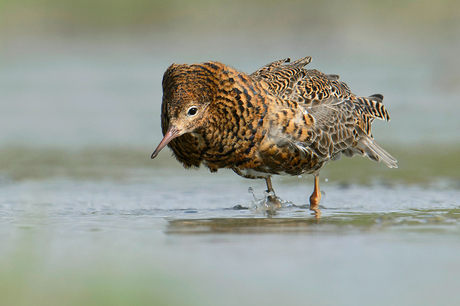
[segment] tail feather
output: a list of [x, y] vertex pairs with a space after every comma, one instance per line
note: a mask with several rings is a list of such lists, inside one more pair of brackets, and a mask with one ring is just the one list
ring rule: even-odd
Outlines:
[[357, 97], [356, 102], [359, 106], [361, 110], [362, 114], [368, 116], [372, 118], [376, 118], [382, 120], [389, 121], [390, 117], [382, 102], [383, 100], [383, 96], [379, 94], [376, 94], [369, 97]]
[[382, 148], [376, 141], [371, 138], [367, 136], [365, 136], [359, 141], [367, 148], [364, 148], [365, 154], [370, 158], [377, 161], [381, 161], [386, 164], [389, 168], [398, 168], [397, 164], [397, 160]]

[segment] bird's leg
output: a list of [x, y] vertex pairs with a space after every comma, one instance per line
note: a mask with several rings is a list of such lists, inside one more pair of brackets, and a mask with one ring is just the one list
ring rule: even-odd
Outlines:
[[279, 202], [272, 185], [271, 178], [272, 177], [268, 176], [266, 177], [265, 178], [267, 187], [267, 191], [269, 194], [269, 196], [267, 198], [267, 203], [275, 209], [281, 207], [281, 203]]
[[272, 177], [268, 176], [264, 178], [266, 181], [267, 188], [267, 192], [269, 193], [273, 192], [274, 196], [275, 194], [275, 192], [272, 186], [271, 178]]
[[319, 184], [319, 177], [320, 176], [316, 175], [314, 177], [314, 190], [311, 196], [310, 197], [310, 210], [312, 210], [316, 212], [318, 211], [318, 207], [321, 199], [321, 194]]

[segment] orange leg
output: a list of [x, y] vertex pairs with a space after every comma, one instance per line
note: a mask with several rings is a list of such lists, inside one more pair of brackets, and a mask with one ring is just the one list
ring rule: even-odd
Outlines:
[[310, 197], [310, 210], [314, 210], [317, 209], [321, 199], [321, 194], [319, 184], [319, 176], [316, 176], [315, 174], [314, 186], [314, 190], [311, 196]]

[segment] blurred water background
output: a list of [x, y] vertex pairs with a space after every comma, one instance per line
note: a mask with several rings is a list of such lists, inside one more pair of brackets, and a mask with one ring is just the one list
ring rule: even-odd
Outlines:
[[[233, 305], [237, 304], [342, 305], [452, 305], [460, 297], [456, 288], [460, 281], [460, 56], [460, 2], [451, 0], [429, 1], [239, 1], [60, 0], [0, 0], [0, 305]], [[152, 162], [149, 156], [162, 138], [160, 127], [161, 83], [162, 74], [171, 63], [188, 63], [217, 60], [249, 73], [271, 61], [289, 57], [295, 59], [309, 55], [314, 59], [308, 67], [339, 75], [357, 95], [382, 94], [392, 121], [374, 123], [374, 135], [377, 141], [399, 160], [397, 171], [363, 158], [345, 159], [327, 165], [321, 173], [322, 190], [326, 192], [322, 221], [315, 220], [306, 209], [291, 207], [270, 218], [251, 210], [233, 210], [234, 205], [248, 206], [253, 197], [246, 190], [251, 185], [260, 196], [265, 183], [243, 179], [226, 170], [213, 175], [205, 170], [186, 171], [165, 150]], [[299, 205], [306, 203], [312, 188], [312, 178], [274, 178], [276, 194]]]

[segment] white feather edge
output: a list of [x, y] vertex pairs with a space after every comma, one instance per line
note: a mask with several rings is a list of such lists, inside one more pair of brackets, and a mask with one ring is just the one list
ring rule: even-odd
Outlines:
[[376, 155], [380, 158], [380, 160], [384, 163], [390, 168], [398, 168], [397, 161], [396, 159], [387, 152], [374, 140], [367, 136], [364, 136], [360, 141]]

